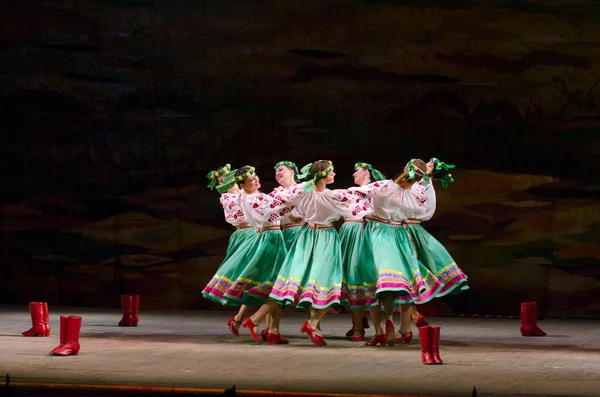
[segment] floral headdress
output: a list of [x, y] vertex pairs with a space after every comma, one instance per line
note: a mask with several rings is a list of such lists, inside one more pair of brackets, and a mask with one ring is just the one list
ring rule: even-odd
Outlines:
[[[317, 181], [328, 176], [334, 169], [333, 163], [329, 160], [318, 160], [321, 161], [325, 161], [329, 163], [329, 167], [322, 171], [315, 173], [312, 179], [308, 180], [308, 183], [304, 186], [304, 191], [309, 192], [313, 191], [314, 188]], [[302, 178], [306, 180], [310, 174], [310, 170], [314, 164], [314, 163], [307, 164], [300, 170]]]
[[418, 159], [414, 158], [413, 158], [405, 165], [405, 169], [408, 173], [409, 179], [414, 179], [416, 175], [422, 176], [422, 178], [421, 182], [422, 186], [426, 186], [430, 179], [429, 175], [425, 172], [424, 172], [413, 163]]
[[235, 174], [236, 170], [235, 170], [228, 172], [222, 176], [222, 184], [218, 185], [216, 188], [220, 194], [223, 194], [230, 190], [236, 183], [235, 178]]
[[255, 167], [251, 166], [247, 166], [247, 167], [251, 167], [247, 170], [248, 171], [244, 173], [235, 177], [236, 184], [237, 183], [241, 183], [252, 175], [256, 174], [255, 173]]
[[433, 176], [438, 172], [441, 176], [438, 178], [442, 187], [443, 188], [447, 188], [448, 184], [454, 182], [454, 180], [449, 172], [450, 169], [455, 168], [455, 165], [445, 163], [437, 158], [434, 157], [430, 159], [430, 162], [434, 163]]
[[354, 169], [361, 168], [366, 169], [370, 171], [371, 178], [375, 181], [385, 180], [386, 176], [378, 170], [372, 167], [372, 165], [367, 163], [362, 162], [358, 162], [354, 164]]
[[226, 164], [226, 165], [219, 169], [214, 171], [210, 171], [207, 175], [206, 177], [210, 180], [210, 182], [208, 186], [212, 191], [218, 183], [218, 177], [221, 177], [227, 173], [231, 170], [231, 166], [230, 164]]
[[285, 166], [293, 170], [297, 179], [303, 179], [305, 178], [301, 178], [301, 176], [295, 163], [290, 161], [285, 160], [279, 162], [275, 164], [274, 169], [276, 170], [281, 166]]

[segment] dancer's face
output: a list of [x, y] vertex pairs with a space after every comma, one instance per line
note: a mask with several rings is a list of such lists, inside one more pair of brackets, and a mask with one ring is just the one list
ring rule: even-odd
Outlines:
[[255, 174], [252, 174], [251, 176], [247, 178], [243, 184], [241, 184], [241, 186], [247, 194], [250, 194], [257, 193], [261, 186], [259, 177]]
[[282, 165], [276, 169], [275, 176], [277, 181], [280, 185], [284, 187], [288, 187], [293, 185], [295, 184], [294, 177], [294, 171], [289, 168], [286, 166]]
[[369, 176], [369, 172], [367, 169], [359, 167], [360, 168], [357, 168], [353, 175], [354, 180], [355, 184], [361, 186], [367, 183]]
[[334, 182], [334, 178], [336, 174], [335, 173], [334, 171], [331, 171], [327, 176], [325, 179], [325, 185], [330, 184]]
[[222, 176], [218, 176], [217, 179], [219, 185], [222, 185], [223, 184], [223, 180]]

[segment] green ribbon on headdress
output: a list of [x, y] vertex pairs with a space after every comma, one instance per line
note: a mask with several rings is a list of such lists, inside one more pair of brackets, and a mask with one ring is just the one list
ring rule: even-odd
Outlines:
[[222, 184], [221, 184], [216, 187], [217, 191], [221, 194], [223, 194], [230, 190], [236, 184], [235, 175], [236, 170], [231, 170], [233, 171], [228, 172], [222, 176]]
[[[414, 179], [417, 174], [421, 175], [422, 171], [413, 163], [418, 159], [414, 158], [412, 159], [406, 164], [405, 169], [408, 173], [409, 177], [409, 179]], [[422, 186], [426, 186], [430, 179], [428, 174], [426, 172], [424, 173], [423, 173], [421, 182]]]
[[455, 168], [455, 165], [445, 163], [437, 158], [434, 157], [430, 159], [430, 162], [434, 163], [434, 174], [438, 171], [443, 171], [443, 175], [439, 179], [442, 188], [447, 188], [448, 184], [454, 182], [454, 180], [449, 172], [450, 169]]
[[367, 169], [370, 171], [371, 178], [374, 181], [386, 180], [386, 176], [378, 170], [372, 167], [372, 165], [367, 163], [362, 162], [358, 162], [354, 165], [354, 169], [360, 168]]
[[231, 170], [231, 166], [230, 164], [226, 164], [226, 165], [219, 169], [214, 171], [209, 172], [206, 177], [210, 180], [210, 182], [208, 186], [212, 191], [214, 188], [218, 183], [218, 177], [225, 175], [225, 174]]
[[274, 169], [276, 170], [281, 166], [285, 166], [293, 170], [296, 176], [296, 178], [301, 179], [299, 175], [299, 172], [297, 167], [296, 164], [290, 161], [284, 160], [286, 161], [281, 161], [275, 164]]
[[[316, 173], [310, 181], [305, 185], [303, 190], [306, 192], [312, 192], [318, 180], [327, 177], [334, 169], [332, 162], [328, 160], [325, 160], [329, 162], [330, 166], [326, 169], [322, 171]], [[302, 168], [301, 172], [303, 173], [307, 172], [307, 175], [304, 176], [304, 179], [306, 179], [310, 173], [310, 169], [314, 163], [309, 163]], [[318, 161], [323, 161], [322, 159]]]
[[299, 174], [297, 174], [297, 179], [300, 180], [306, 180], [310, 174], [311, 166], [312, 168], [313, 163], [308, 163], [300, 169]]

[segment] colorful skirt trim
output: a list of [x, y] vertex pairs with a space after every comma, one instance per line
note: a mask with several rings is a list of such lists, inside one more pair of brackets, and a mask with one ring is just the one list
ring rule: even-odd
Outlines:
[[202, 292], [203, 296], [208, 299], [226, 306], [239, 306], [243, 304], [251, 306], [260, 306], [268, 298], [276, 278], [285, 259], [287, 253], [283, 236], [280, 230], [265, 230], [259, 233], [254, 232], [254, 236], [250, 237], [244, 242], [239, 247], [221, 266]]
[[343, 273], [344, 277], [343, 290], [343, 304], [350, 306], [351, 309], [365, 309], [377, 303], [376, 290], [376, 273], [372, 263], [364, 264], [361, 260], [361, 255], [364, 242], [364, 229], [363, 222], [350, 222], [346, 221], [341, 227], [339, 232], [342, 255]]
[[270, 298], [278, 301], [283, 305], [291, 305], [297, 307], [312, 307], [320, 309], [342, 302], [342, 280], [343, 282], [340, 243], [337, 231], [333, 228], [320, 227], [314, 228], [307, 224], [302, 227], [283, 264], [271, 291]]

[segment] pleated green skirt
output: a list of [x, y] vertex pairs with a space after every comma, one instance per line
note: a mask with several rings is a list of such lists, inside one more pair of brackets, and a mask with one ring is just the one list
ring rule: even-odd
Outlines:
[[410, 235], [418, 260], [433, 274], [435, 283], [432, 287], [435, 292], [435, 297], [439, 297], [464, 291], [469, 289], [467, 284], [468, 280], [467, 276], [457, 265], [453, 258], [441, 243], [420, 225], [416, 224], [409, 224], [404, 226]]
[[355, 222], [351, 221], [344, 223], [341, 227], [339, 232], [342, 257], [344, 282], [343, 284], [342, 303], [349, 306], [352, 309], [365, 309], [377, 303], [376, 292], [376, 274], [374, 271], [373, 263], [364, 263], [361, 256], [364, 243], [364, 227], [363, 222]]
[[315, 229], [305, 224], [301, 229], [287, 256], [271, 292], [270, 298], [278, 301], [283, 305], [292, 305], [298, 307], [313, 307], [319, 309], [326, 308], [332, 305], [340, 303], [342, 298], [342, 266], [339, 236], [335, 228], [323, 228]]
[[223, 263], [211, 280], [204, 289], [202, 293], [204, 297], [218, 303], [228, 306], [239, 306], [243, 304], [251, 306], [260, 306], [268, 298], [276, 278], [286, 257], [287, 253], [283, 236], [280, 230], [267, 230], [259, 233], [255, 232], [254, 236], [246, 239]]

